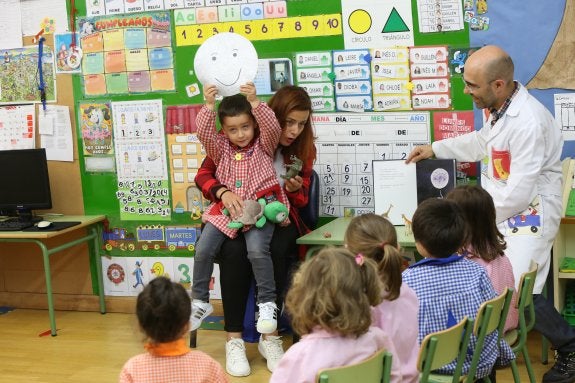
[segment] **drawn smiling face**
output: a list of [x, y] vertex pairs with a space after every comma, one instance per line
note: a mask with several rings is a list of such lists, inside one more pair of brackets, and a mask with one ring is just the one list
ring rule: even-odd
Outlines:
[[242, 36], [234, 33], [223, 32], [215, 35], [207, 39], [199, 48], [194, 59], [194, 70], [199, 81], [204, 85], [214, 85], [218, 88], [218, 93], [223, 96], [229, 96], [239, 93], [239, 87], [247, 82], [254, 80], [257, 73], [258, 61], [257, 53], [251, 42]]

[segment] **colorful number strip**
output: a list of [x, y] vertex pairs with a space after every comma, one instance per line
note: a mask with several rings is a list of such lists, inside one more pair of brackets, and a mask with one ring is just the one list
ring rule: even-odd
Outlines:
[[252, 41], [307, 37], [338, 35], [342, 35], [341, 14], [331, 14], [329, 15], [303, 16], [295, 17], [256, 20], [189, 25], [176, 27], [176, 42], [177, 46], [188, 46], [199, 45], [207, 39], [215, 34], [222, 32], [233, 32], [241, 35]]

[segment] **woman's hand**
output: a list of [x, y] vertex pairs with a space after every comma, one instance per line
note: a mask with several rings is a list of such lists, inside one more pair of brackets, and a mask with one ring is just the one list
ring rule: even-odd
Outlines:
[[243, 200], [236, 194], [231, 191], [227, 191], [221, 196], [221, 200], [225, 208], [227, 208], [230, 213], [230, 217], [235, 220], [242, 215], [244, 206]]
[[205, 104], [210, 110], [214, 111], [215, 109], [215, 100], [217, 93], [217, 87], [214, 85], [206, 85], [204, 88], [204, 92]]
[[297, 191], [301, 188], [303, 184], [303, 180], [301, 176], [297, 175], [297, 176], [291, 178], [285, 181], [285, 186], [286, 191], [292, 193]]

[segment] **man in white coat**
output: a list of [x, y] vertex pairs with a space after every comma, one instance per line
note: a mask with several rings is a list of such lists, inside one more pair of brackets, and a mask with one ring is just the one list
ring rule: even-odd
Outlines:
[[431, 145], [419, 146], [413, 149], [407, 159], [408, 163], [435, 156], [439, 158], [453, 158], [466, 162], [481, 161], [481, 185], [493, 198], [496, 209], [498, 229], [504, 234], [507, 245], [506, 254], [512, 263], [516, 282], [520, 280], [520, 275], [527, 271], [532, 260], [538, 263], [539, 268], [534, 289], [534, 297], [536, 320], [535, 328], [549, 339], [557, 353], [555, 365], [543, 377], [543, 383], [566, 383], [575, 382], [575, 331], [541, 294], [549, 271], [551, 248], [558, 229], [562, 212], [561, 183], [562, 174], [560, 158], [563, 142], [560, 128], [546, 108], [527, 92], [526, 88], [514, 79], [514, 65], [509, 55], [498, 46], [485, 46], [472, 54], [465, 64], [463, 76], [465, 84], [464, 92], [472, 97], [477, 108], [490, 110], [490, 117], [482, 129], [460, 136], [435, 142]]

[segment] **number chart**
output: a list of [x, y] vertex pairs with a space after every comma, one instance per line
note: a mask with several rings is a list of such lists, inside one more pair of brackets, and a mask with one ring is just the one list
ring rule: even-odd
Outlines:
[[389, 112], [384, 114], [380, 113], [330, 113], [313, 116], [316, 133], [317, 160], [314, 167], [320, 178], [320, 215], [336, 217], [341, 216], [351, 216], [374, 212], [373, 175], [372, 160], [405, 159], [414, 146], [430, 143], [430, 112]]

